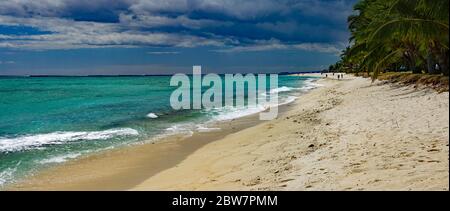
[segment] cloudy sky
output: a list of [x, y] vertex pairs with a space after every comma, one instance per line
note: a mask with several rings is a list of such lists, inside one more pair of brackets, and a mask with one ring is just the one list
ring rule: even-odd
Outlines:
[[44, 74], [71, 75], [102, 74], [148, 74], [190, 72], [192, 65], [202, 65], [207, 72], [268, 72], [321, 70], [337, 60], [339, 52], [347, 45], [348, 37], [346, 18], [350, 13], [355, 0], [0, 0], [0, 75]]

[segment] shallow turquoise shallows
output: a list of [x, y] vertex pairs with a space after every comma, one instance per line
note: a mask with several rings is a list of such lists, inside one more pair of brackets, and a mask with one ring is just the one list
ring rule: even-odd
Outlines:
[[[227, 120], [250, 114], [256, 111], [243, 108], [227, 108], [207, 110], [188, 110], [176, 111], [171, 108], [169, 98], [172, 92], [178, 87], [169, 87], [170, 76], [137, 76], [135, 77], [0, 77], [0, 186], [37, 171], [43, 167], [73, 159], [82, 155], [116, 147], [153, 139], [172, 133], [188, 133], [200, 129], [207, 130], [210, 122]], [[267, 92], [270, 93], [277, 92], [279, 96], [279, 103], [288, 103], [300, 93], [314, 87], [314, 78], [298, 76], [279, 76], [279, 88]]]

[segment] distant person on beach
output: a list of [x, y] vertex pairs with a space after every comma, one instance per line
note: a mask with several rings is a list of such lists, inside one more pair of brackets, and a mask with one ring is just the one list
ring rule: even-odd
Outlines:
[[340, 74], [337, 75], [338, 80], [340, 80]]
[[325, 75], [326, 79], [328, 76], [326, 73]]
[[344, 75], [345, 74], [341, 74], [341, 79], [343, 79]]

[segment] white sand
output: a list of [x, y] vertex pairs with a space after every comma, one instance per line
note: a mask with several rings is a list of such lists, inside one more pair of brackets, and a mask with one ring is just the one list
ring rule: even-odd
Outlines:
[[429, 89], [416, 89], [409, 87], [400, 87], [379, 82], [372, 84], [369, 79], [356, 78], [346, 75], [343, 80], [338, 80], [330, 74], [327, 79], [319, 80], [323, 87], [316, 89], [301, 97], [278, 119], [262, 123], [252, 127], [242, 119], [227, 124], [227, 131], [198, 134], [186, 139], [173, 138], [154, 144], [146, 144], [117, 150], [84, 158], [53, 168], [10, 188], [14, 190], [224, 190], [449, 190], [449, 92], [439, 93]]
[[292, 110], [275, 120], [232, 134], [221, 140], [206, 145], [189, 156], [175, 167], [161, 172], [137, 186], [132, 190], [449, 190], [449, 149], [448, 145], [449, 131], [449, 92], [439, 94], [432, 90], [410, 88], [378, 83], [372, 84], [368, 79], [347, 77], [340, 81], [329, 79], [320, 80], [325, 87], [315, 90], [302, 97], [293, 106]]

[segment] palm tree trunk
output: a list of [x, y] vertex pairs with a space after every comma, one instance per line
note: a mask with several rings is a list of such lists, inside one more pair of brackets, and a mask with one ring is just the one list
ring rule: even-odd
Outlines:
[[416, 66], [416, 60], [412, 54], [409, 54], [406, 56], [409, 70], [416, 74], [416, 73], [420, 73], [420, 71]]
[[427, 72], [430, 74], [435, 74], [436, 72], [434, 66], [435, 65], [433, 60], [433, 56], [431, 52], [430, 47], [427, 51], [426, 63], [427, 65]]
[[439, 62], [439, 65], [441, 73], [446, 76], [449, 76], [449, 55], [447, 50], [445, 53], [441, 53], [438, 58]]
[[447, 50], [443, 50], [436, 45], [435, 46], [431, 48], [432, 55], [433, 53], [437, 59], [437, 62], [439, 66], [439, 73], [441, 73], [446, 76], [450, 75], [449, 74], [449, 51]]
[[421, 58], [418, 53], [417, 48], [414, 44], [410, 43], [406, 43], [407, 47], [407, 56], [409, 68], [413, 73], [421, 73], [421, 72], [420, 68], [417, 68], [416, 63], [417, 63], [417, 59], [423, 59], [425, 58]]

